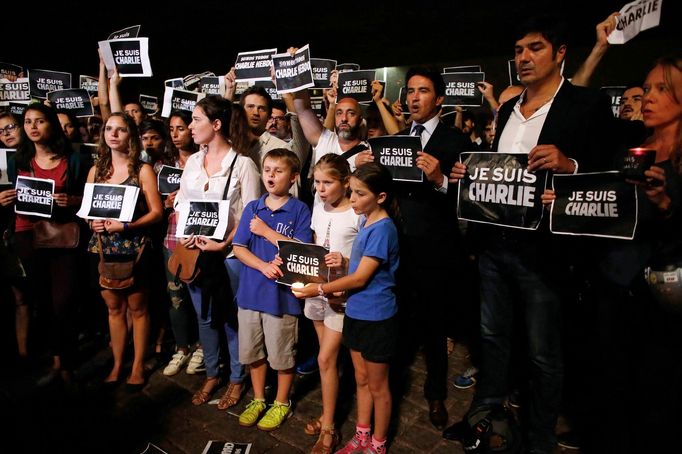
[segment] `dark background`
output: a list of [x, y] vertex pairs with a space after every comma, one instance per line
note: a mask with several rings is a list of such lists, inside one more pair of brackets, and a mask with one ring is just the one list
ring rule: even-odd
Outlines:
[[[594, 27], [610, 13], [621, 9], [627, 0], [523, 1], [438, 1], [420, 0], [400, 9], [395, 2], [236, 2], [204, 0], [181, 3], [119, 0], [112, 2], [57, 2], [49, 4], [14, 2], [3, 7], [4, 37], [0, 60], [32, 68], [71, 72], [76, 83], [80, 74], [98, 76], [97, 41], [106, 39], [110, 33], [137, 24], [141, 25], [140, 36], [149, 37], [153, 78], [127, 79], [122, 86], [124, 96], [137, 96], [138, 92], [161, 96], [165, 79], [210, 70], [221, 76], [232, 66], [238, 52], [276, 47], [282, 53], [288, 46], [310, 44], [311, 56], [358, 63], [365, 69], [428, 63], [444, 66], [462, 64], [482, 64], [488, 80], [495, 85], [497, 94], [508, 82], [506, 60], [513, 58], [514, 25], [526, 15], [547, 12], [562, 14], [570, 24], [569, 48], [565, 74], [570, 77], [591, 49], [595, 39]], [[593, 86], [622, 84], [644, 77], [655, 58], [681, 49], [682, 36], [680, 0], [658, 0], [663, 2], [661, 26], [641, 33], [625, 45], [612, 46], [593, 79]], [[400, 82], [389, 76], [388, 98], [395, 99]], [[8, 15], [8, 7], [17, 11]]]

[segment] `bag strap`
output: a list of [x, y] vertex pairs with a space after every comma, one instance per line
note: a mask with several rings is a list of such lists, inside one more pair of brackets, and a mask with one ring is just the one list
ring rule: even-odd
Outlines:
[[227, 194], [229, 189], [231, 178], [233, 171], [238, 155], [238, 154], [235, 149], [235, 155], [231, 163], [229, 172], [224, 191], [222, 196], [222, 200], [226, 200], [227, 198]]
[[361, 152], [369, 149], [365, 143], [361, 142], [343, 153], [340, 156], [344, 159], [349, 159], [357, 154]]

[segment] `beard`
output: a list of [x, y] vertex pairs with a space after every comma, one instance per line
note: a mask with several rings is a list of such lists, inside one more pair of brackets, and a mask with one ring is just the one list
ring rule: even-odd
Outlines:
[[357, 125], [347, 130], [339, 130], [338, 125], [336, 128], [336, 132], [339, 138], [343, 139], [344, 140], [352, 140], [357, 138], [360, 127], [361, 126]]

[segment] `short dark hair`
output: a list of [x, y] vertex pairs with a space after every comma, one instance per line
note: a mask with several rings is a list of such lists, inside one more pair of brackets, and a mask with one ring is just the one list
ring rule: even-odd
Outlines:
[[424, 77], [428, 79], [433, 83], [435, 92], [437, 96], [445, 96], [445, 84], [440, 71], [435, 68], [428, 67], [424, 66], [420, 66], [416, 67], [411, 67], [407, 72], [405, 78], [405, 86], [407, 86], [410, 79], [414, 76], [420, 76]]
[[514, 38], [517, 41], [532, 33], [539, 33], [545, 39], [551, 43], [553, 57], [562, 45], [567, 45], [567, 25], [565, 21], [554, 15], [550, 14], [543, 14], [541, 15], [531, 16], [524, 21], [516, 28]]
[[273, 109], [277, 109], [282, 111], [286, 114], [287, 113], [287, 109], [286, 105], [283, 101], [279, 100], [272, 100], [271, 106], [271, 110]]
[[245, 100], [245, 98], [249, 95], [255, 94], [260, 96], [266, 99], [267, 108], [268, 110], [268, 114], [270, 114], [272, 110], [273, 105], [273, 101], [271, 97], [264, 87], [255, 85], [249, 87], [241, 94], [240, 99], [240, 103], [243, 107]]
[[301, 165], [300, 161], [298, 157], [295, 153], [290, 150], [283, 148], [276, 148], [267, 152], [263, 158], [261, 162], [264, 163], [267, 158], [278, 160], [283, 160], [289, 167], [293, 173], [300, 173]]

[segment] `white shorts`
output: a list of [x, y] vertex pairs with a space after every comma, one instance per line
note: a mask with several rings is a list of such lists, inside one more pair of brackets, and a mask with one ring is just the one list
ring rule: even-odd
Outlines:
[[317, 297], [319, 298], [309, 298], [305, 300], [304, 313], [307, 318], [316, 321], [323, 321], [325, 326], [330, 329], [337, 332], [342, 332], [343, 328], [344, 314], [335, 312], [324, 299]]

